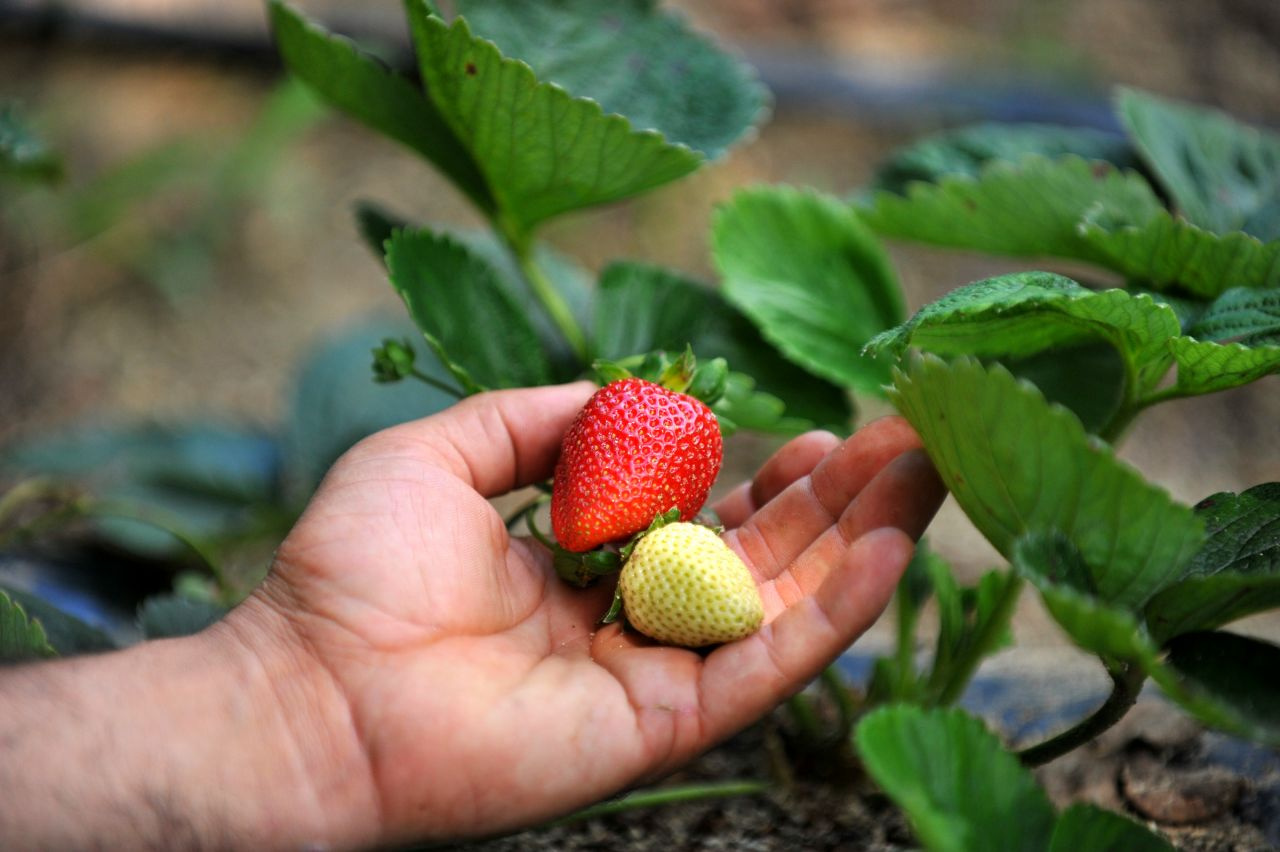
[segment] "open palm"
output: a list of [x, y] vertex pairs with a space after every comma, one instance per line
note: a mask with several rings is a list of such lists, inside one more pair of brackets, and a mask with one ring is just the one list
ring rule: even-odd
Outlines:
[[343, 698], [346, 730], [363, 756], [364, 778], [347, 780], [367, 790], [376, 841], [492, 833], [560, 814], [677, 766], [757, 718], [806, 683], [869, 626], [882, 611], [918, 537], [942, 498], [942, 488], [907, 425], [894, 417], [875, 422], [844, 443], [824, 432], [802, 436], [781, 449], [756, 476], [717, 506], [728, 529], [725, 540], [742, 556], [760, 583], [767, 623], [757, 634], [706, 654], [655, 645], [621, 626], [596, 627], [612, 593], [611, 582], [583, 592], [558, 581], [544, 547], [511, 535], [487, 499], [549, 476], [562, 435], [592, 389], [579, 385], [484, 394], [439, 415], [388, 430], [360, 443], [335, 466], [283, 547], [262, 595], [282, 610]]

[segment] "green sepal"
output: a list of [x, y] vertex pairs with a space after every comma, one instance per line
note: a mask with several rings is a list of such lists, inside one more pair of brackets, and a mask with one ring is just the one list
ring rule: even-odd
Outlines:
[[727, 361], [723, 358], [715, 358], [697, 365], [690, 383], [685, 393], [701, 401], [708, 406], [712, 406], [722, 398], [727, 390], [729, 370]]
[[624, 559], [617, 550], [605, 547], [581, 553], [567, 550], [549, 537], [538, 528], [535, 518], [537, 510], [548, 501], [544, 498], [533, 503], [525, 510], [524, 517], [531, 535], [552, 553], [554, 570], [560, 578], [572, 585], [582, 588], [588, 587], [601, 577], [618, 572]]
[[623, 563], [627, 561], [638, 544], [644, 537], [662, 527], [680, 520], [680, 511], [676, 506], [657, 515], [646, 529], [634, 535], [620, 550], [619, 554]]
[[602, 386], [621, 380], [634, 377], [633, 373], [620, 363], [604, 360], [595, 360], [592, 365], [592, 369], [596, 373], [598, 383]]
[[669, 390], [679, 393], [685, 393], [691, 384], [697, 367], [697, 363], [691, 346], [686, 343], [686, 348], [676, 359], [666, 366], [658, 377], [657, 384]]
[[602, 625], [607, 625], [617, 621], [620, 617], [622, 612], [623, 604], [620, 587], [616, 588], [609, 608], [599, 622]]

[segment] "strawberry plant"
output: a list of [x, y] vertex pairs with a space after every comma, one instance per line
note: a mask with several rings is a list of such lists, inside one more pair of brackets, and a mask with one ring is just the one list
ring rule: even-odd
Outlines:
[[[747, 188], [719, 208], [710, 232], [719, 288], [707, 288], [674, 271], [626, 261], [607, 266], [595, 282], [572, 261], [537, 240], [540, 227], [561, 214], [634, 196], [694, 171], [749, 133], [765, 109], [765, 95], [749, 70], [651, 3], [458, 1], [451, 21], [426, 0], [407, 0], [419, 81], [402, 76], [278, 1], [270, 7], [280, 52], [291, 71], [337, 108], [415, 151], [450, 180], [489, 222], [488, 232], [415, 225], [369, 202], [358, 211], [359, 224], [421, 332], [421, 340], [387, 341], [375, 353], [375, 371], [383, 382], [414, 376], [457, 397], [486, 388], [555, 382], [583, 375], [599, 360], [647, 363], [689, 347], [730, 367], [709, 406], [721, 427], [792, 433], [814, 426], [848, 430], [854, 394], [887, 395], [913, 425], [962, 508], [1009, 562], [970, 587], [959, 585], [941, 557], [923, 548], [898, 594], [899, 649], [876, 664], [863, 704], [904, 701], [935, 708], [956, 702], [983, 658], [1008, 642], [1008, 622], [1025, 584], [1034, 586], [1068, 636], [1098, 657], [1115, 684], [1112, 695], [1079, 725], [1021, 753], [1024, 763], [1041, 763], [1091, 738], [1121, 716], [1149, 678], [1204, 723], [1266, 742], [1280, 742], [1265, 701], [1280, 647], [1217, 629], [1232, 620], [1280, 605], [1276, 486], [1265, 485], [1184, 507], [1115, 458], [1112, 447], [1142, 411], [1164, 401], [1239, 387], [1280, 369], [1275, 305], [1280, 269], [1280, 139], [1212, 112], [1125, 90], [1115, 100], [1124, 136], [1070, 128], [989, 124], [948, 132], [900, 150], [854, 201], [789, 187]], [[1035, 270], [972, 283], [906, 317], [903, 297], [879, 236], [1009, 256], [1064, 259], [1124, 280], [1119, 288]], [[706, 496], [702, 472], [687, 477], [691, 495], [646, 502], [617, 525], [592, 513], [630, 505], [610, 495], [558, 496], [551, 511], [561, 550], [576, 554], [632, 534], [673, 505], [686, 520]], [[938, 599], [940, 637], [927, 667], [917, 667], [914, 634], [924, 601]], [[1128, 836], [1129, 828], [1069, 811], [1053, 837]], [[609, 554], [561, 574], [581, 580], [619, 567]], [[593, 466], [576, 449], [591, 437], [570, 436], [561, 469]], [[418, 349], [430, 353], [443, 373], [427, 377], [414, 365]], [[953, 717], [924, 715], [911, 725], [954, 725]], [[859, 743], [899, 736], [885, 723]], [[1053, 814], [1041, 814], [1036, 843], [1048, 837]]]

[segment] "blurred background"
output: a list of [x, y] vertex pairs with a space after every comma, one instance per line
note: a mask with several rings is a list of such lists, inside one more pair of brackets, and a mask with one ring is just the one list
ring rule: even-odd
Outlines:
[[[64, 179], [45, 188], [0, 184], [0, 452], [75, 430], [130, 424], [198, 424], [232, 441], [206, 461], [223, 472], [281, 453], [306, 456], [300, 483], [260, 483], [264, 489], [304, 492], [359, 425], [337, 428], [323, 447], [305, 446], [319, 420], [316, 400], [338, 369], [368, 392], [346, 401], [386, 419], [413, 416], [410, 389], [368, 383], [368, 351], [404, 313], [382, 270], [357, 235], [352, 205], [371, 199], [415, 221], [480, 225], [465, 201], [413, 154], [322, 107], [284, 79], [267, 31], [264, 3], [245, 0], [0, 0], [0, 102], [17, 102], [26, 121], [63, 158]], [[1280, 2], [1263, 0], [681, 0], [670, 3], [755, 64], [775, 98], [773, 119], [722, 161], [638, 200], [557, 220], [543, 236], [593, 270], [618, 258], [651, 260], [713, 282], [706, 237], [711, 209], [736, 188], [758, 182], [802, 183], [843, 195], [857, 190], [889, 150], [925, 132], [980, 120], [1039, 121], [1112, 128], [1109, 93], [1117, 83], [1223, 108], [1250, 122], [1280, 125]], [[1175, 403], [1140, 422], [1122, 450], [1126, 457], [1184, 502], [1280, 478], [1275, 376], [1237, 391]], [[959, 284], [1029, 265], [895, 244], [892, 253], [912, 310]], [[332, 29], [352, 36], [394, 64], [410, 57], [401, 7], [396, 0], [356, 3], [308, 1], [296, 4]], [[936, 547], [968, 577], [999, 561], [956, 509], [949, 506], [931, 533]], [[728, 480], [752, 470], [777, 442], [740, 436], [731, 447]], [[264, 520], [262, 549], [245, 558], [250, 581], [289, 515]], [[107, 465], [119, 451], [99, 436], [76, 445], [81, 456]], [[1018, 628], [1025, 642], [1053, 632], [1031, 611]], [[59, 460], [66, 447], [36, 448]], [[867, 405], [862, 420], [886, 410]]]

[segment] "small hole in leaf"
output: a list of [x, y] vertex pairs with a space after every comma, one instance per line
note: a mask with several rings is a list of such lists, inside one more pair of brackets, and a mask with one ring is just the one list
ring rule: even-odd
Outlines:
[[477, 68], [475, 64], [471, 62], [468, 62], [465, 67], [466, 74], [470, 76], [475, 76], [477, 73]]

